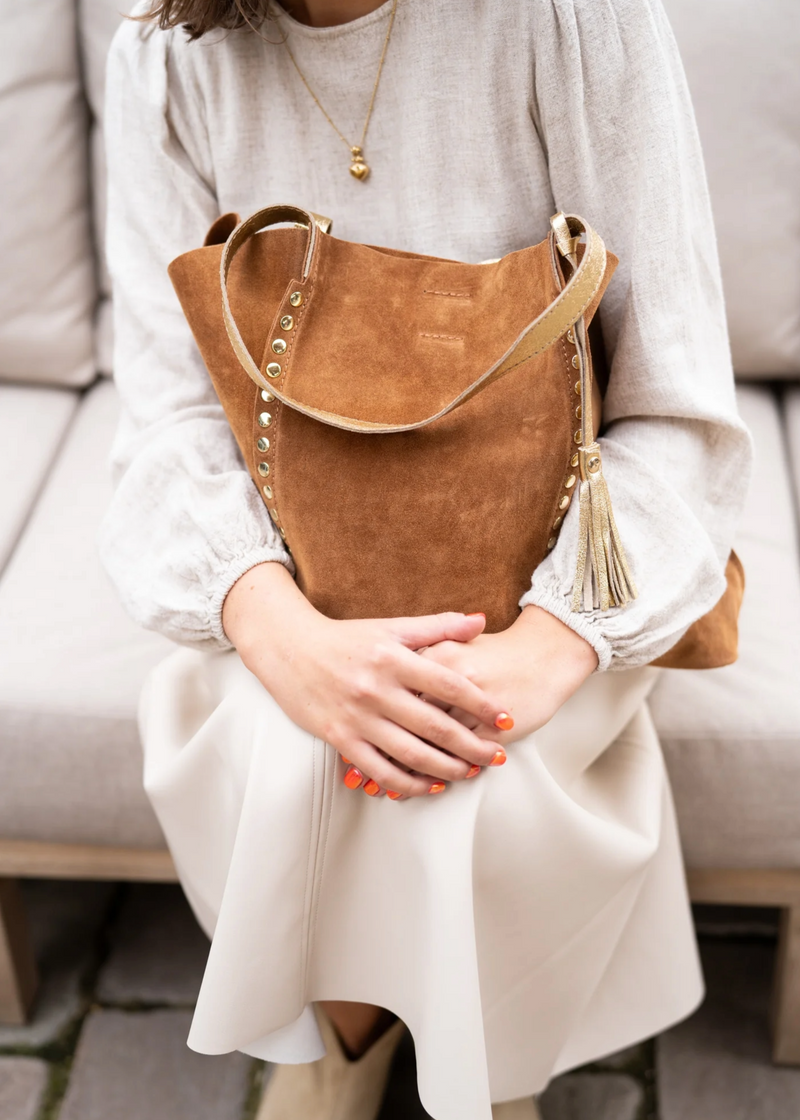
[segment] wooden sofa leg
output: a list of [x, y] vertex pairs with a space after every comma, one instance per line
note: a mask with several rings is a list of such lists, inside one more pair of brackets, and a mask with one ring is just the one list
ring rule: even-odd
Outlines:
[[24, 905], [18, 882], [14, 879], [0, 877], [0, 1024], [21, 1024], [25, 1022], [34, 1000], [38, 983], [36, 968], [32, 951]]
[[773, 1059], [777, 1064], [800, 1065], [800, 904], [783, 908], [781, 917], [773, 997]]

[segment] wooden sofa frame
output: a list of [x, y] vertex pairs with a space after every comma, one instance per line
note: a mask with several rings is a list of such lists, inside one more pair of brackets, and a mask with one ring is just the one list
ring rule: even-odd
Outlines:
[[[173, 882], [178, 880], [170, 854], [165, 850], [145, 850], [0, 840], [0, 1023], [21, 1024], [26, 1020], [34, 1002], [38, 981], [18, 879], [27, 878], [56, 878], [82, 880]], [[779, 907], [781, 918], [774, 982], [772, 1017], [774, 1062], [786, 1065], [800, 1065], [800, 869], [688, 869], [690, 895], [694, 902], [752, 906]]]

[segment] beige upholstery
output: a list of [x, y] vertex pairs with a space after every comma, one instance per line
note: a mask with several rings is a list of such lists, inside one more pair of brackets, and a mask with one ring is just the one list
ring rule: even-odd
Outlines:
[[756, 462], [753, 484], [736, 545], [745, 566], [747, 584], [742, 614], [740, 659], [734, 666], [702, 673], [665, 671], [653, 698], [653, 709], [673, 783], [687, 863], [696, 867], [800, 867], [800, 573], [792, 496], [787, 469], [786, 448], [777, 399], [769, 388], [740, 387], [740, 408], [755, 438]]
[[58, 455], [68, 425], [78, 402], [78, 395], [72, 391], [30, 386], [0, 384], [0, 568], [1, 572], [19, 536], [51, 462]]
[[96, 557], [96, 529], [111, 492], [106, 461], [118, 411], [113, 385], [105, 380], [86, 394], [25, 532], [0, 580], [0, 833], [2, 837], [150, 847], [162, 843], [160, 832], [141, 787], [141, 761], [135, 719], [138, 694], [147, 669], [172, 648], [165, 640], [140, 630], [125, 615]]
[[800, 228], [800, 17], [797, 0], [664, 0], [677, 37], [693, 97], [705, 155], [722, 262], [735, 367], [738, 375], [795, 376], [800, 375], [800, 254], [796, 237]]
[[78, 0], [78, 24], [86, 94], [91, 114], [90, 143], [92, 195], [92, 206], [100, 295], [95, 321], [95, 350], [97, 367], [100, 372], [110, 375], [112, 366], [112, 322], [110, 298], [110, 283], [103, 250], [105, 241], [106, 173], [102, 123], [103, 119], [106, 59], [111, 40], [123, 17], [121, 13], [129, 10], [132, 5], [124, 0]]
[[73, 0], [37, 0], [26, 3], [4, 4], [0, 53], [0, 134], [3, 146], [3, 171], [0, 188], [0, 379], [46, 382], [63, 385], [83, 385], [94, 379], [92, 317], [97, 296], [89, 204], [86, 114], [78, 56], [75, 6]]

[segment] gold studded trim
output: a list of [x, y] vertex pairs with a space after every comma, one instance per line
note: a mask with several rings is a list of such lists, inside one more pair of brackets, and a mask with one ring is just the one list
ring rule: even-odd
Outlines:
[[[253, 426], [254, 430], [254, 456], [252, 472], [267, 510], [282, 539], [286, 542], [287, 534], [281, 522], [276, 461], [282, 404], [271, 391], [262, 388], [256, 391]], [[285, 380], [298, 334], [313, 290], [314, 275], [304, 285], [293, 282], [288, 287], [278, 308], [266, 344], [262, 367], [264, 373], [282, 388]], [[271, 407], [269, 411], [264, 410], [265, 403]], [[274, 355], [280, 355], [280, 361], [275, 360]]]

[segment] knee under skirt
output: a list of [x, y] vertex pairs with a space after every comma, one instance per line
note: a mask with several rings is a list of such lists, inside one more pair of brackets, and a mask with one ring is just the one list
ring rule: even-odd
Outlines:
[[434, 1120], [490, 1120], [492, 1103], [540, 1092], [552, 1076], [655, 1034], [690, 1013], [703, 995], [671, 793], [646, 698], [659, 672], [651, 668], [592, 676], [544, 729], [510, 746], [508, 763], [432, 798], [398, 802], [356, 794], [342, 785], [343, 762], [334, 750], [290, 721], [232, 651], [213, 655], [180, 649], [153, 671], [143, 695], [140, 721], [145, 754], [145, 786], [165, 833], [188, 899], [212, 943], [188, 1042], [207, 1055], [238, 1050], [276, 1062], [311, 1062], [324, 1052], [310, 1004], [318, 1000], [354, 1000], [382, 1005], [403, 1019], [415, 1039], [420, 1097]]

